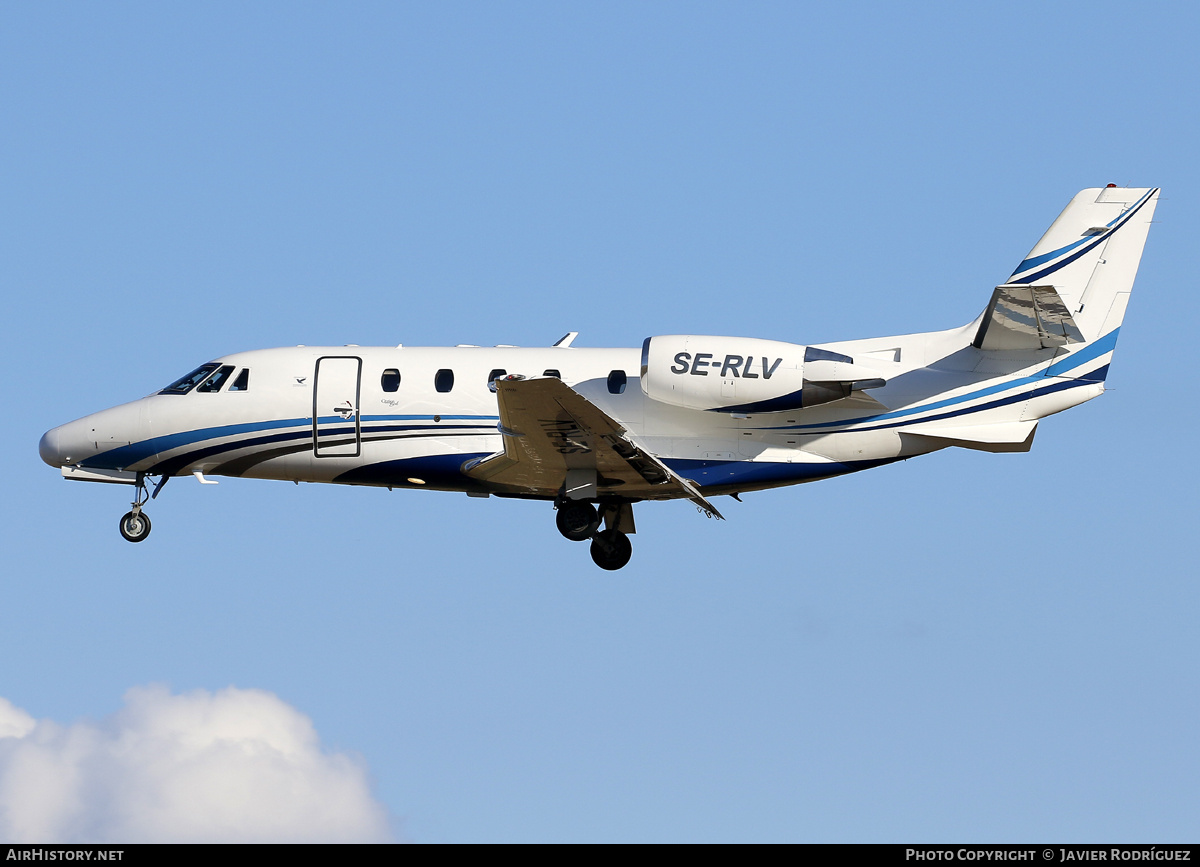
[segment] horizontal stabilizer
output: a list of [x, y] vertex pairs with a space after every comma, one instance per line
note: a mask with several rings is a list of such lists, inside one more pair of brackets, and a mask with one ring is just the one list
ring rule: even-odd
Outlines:
[[991, 452], [1025, 452], [1030, 450], [1036, 430], [1037, 420], [957, 427], [915, 425], [908, 428], [900, 428], [899, 433], [940, 441], [947, 445]]
[[1054, 286], [1006, 284], [995, 288], [991, 301], [978, 329], [973, 345], [982, 350], [1026, 350], [1056, 347], [1085, 341], [1070, 312]]

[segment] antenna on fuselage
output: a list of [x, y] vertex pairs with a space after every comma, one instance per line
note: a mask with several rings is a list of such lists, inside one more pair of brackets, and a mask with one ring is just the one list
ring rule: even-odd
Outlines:
[[575, 338], [578, 336], [579, 332], [571, 331], [573, 332], [569, 332], [552, 345], [553, 347], [564, 348], [570, 347]]

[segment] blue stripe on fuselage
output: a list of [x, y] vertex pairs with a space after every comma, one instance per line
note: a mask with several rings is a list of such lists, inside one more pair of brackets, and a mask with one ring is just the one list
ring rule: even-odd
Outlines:
[[486, 486], [462, 474], [461, 468], [465, 462], [486, 456], [490, 453], [473, 452], [469, 453], [438, 454], [387, 461], [355, 467], [333, 478], [334, 483], [374, 485], [417, 488], [421, 487], [463, 489], [486, 491]]
[[82, 467], [113, 469], [128, 467], [161, 453], [210, 439], [298, 426], [311, 427], [311, 419], [279, 419], [198, 429], [159, 436], [97, 454], [81, 462]]
[[[1045, 370], [1036, 374], [974, 391], [966, 394], [922, 405], [854, 419], [799, 425], [786, 425], [766, 428], [762, 430], [811, 430], [872, 423], [911, 416], [960, 404], [991, 395], [1043, 381], [1047, 377], [1060, 376], [1114, 350], [1120, 327], [1111, 332], [1059, 361], [1052, 364]], [[983, 407], [971, 407], [958, 414], [973, 412]]]
[[[292, 418], [217, 426], [163, 435], [103, 452], [81, 461], [80, 466], [88, 468], [121, 469], [134, 465], [159, 454], [208, 440], [301, 426], [304, 430], [280, 439], [311, 437], [312, 418]], [[434, 421], [434, 415], [380, 415], [362, 417], [363, 424], [378, 421]], [[462, 415], [441, 415], [441, 421], [472, 420], [490, 422], [498, 421], [498, 416]], [[319, 419], [322, 424], [345, 421], [340, 415]], [[240, 443], [229, 443], [230, 448], [242, 447]], [[382, 430], [394, 429], [386, 426]]]
[[905, 459], [896, 457], [872, 460], [841, 462], [775, 462], [743, 460], [739, 461], [715, 461], [677, 458], [664, 458], [664, 463], [677, 473], [705, 489], [783, 484], [817, 480], [846, 474]]

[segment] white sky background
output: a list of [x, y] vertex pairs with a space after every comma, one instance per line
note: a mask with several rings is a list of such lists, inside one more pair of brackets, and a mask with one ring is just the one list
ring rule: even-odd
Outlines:
[[[74, 736], [106, 749], [134, 730], [135, 707], [266, 707], [303, 758], [302, 780], [340, 774], [358, 806], [337, 829], [421, 840], [1180, 840], [1200, 832], [1195, 534], [1197, 480], [1190, 352], [1196, 325], [1197, 13], [1191, 4], [1010, 4], [979, 12], [960, 5], [633, 4], [583, 9], [555, 4], [229, 5], [188, 12], [153, 4], [8, 5], [0, 32], [0, 255], [8, 475], [0, 500], [5, 567], [0, 622], [0, 695], [37, 721], [53, 752]], [[728, 523], [709, 522], [682, 503], [640, 506], [631, 566], [609, 575], [556, 533], [548, 505], [228, 479], [210, 489], [176, 479], [152, 506], [153, 536], [135, 547], [116, 534], [126, 489], [65, 483], [37, 458], [37, 438], [52, 425], [149, 393], [212, 356], [285, 344], [546, 344], [575, 329], [581, 346], [636, 345], [653, 333], [716, 333], [813, 342], [953, 327], [971, 320], [1077, 190], [1110, 182], [1165, 189], [1104, 397], [1045, 423], [1026, 456], [950, 451], [843, 479], [720, 503]], [[172, 830], [148, 808], [113, 817], [62, 798], [43, 820], [100, 837]], [[261, 827], [227, 826], [212, 838], [282, 834], [312, 803], [265, 799]], [[244, 798], [246, 765], [194, 757], [215, 790]], [[179, 784], [129, 759], [126, 806]], [[0, 741], [0, 792], [14, 796], [27, 739]], [[204, 740], [207, 716], [184, 717], [178, 737]], [[214, 798], [213, 828], [230, 801]]]

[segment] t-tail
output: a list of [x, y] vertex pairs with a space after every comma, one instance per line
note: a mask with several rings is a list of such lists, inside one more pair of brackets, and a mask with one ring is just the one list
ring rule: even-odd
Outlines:
[[935, 395], [931, 406], [939, 411], [916, 419], [900, 433], [940, 443], [990, 451], [1028, 451], [1039, 420], [1078, 405], [1103, 393], [1109, 365], [1143, 251], [1159, 192], [1158, 188], [1107, 188], [1085, 189], [1076, 195], [1003, 285], [995, 288], [985, 313], [966, 330], [976, 353], [965, 356], [975, 373], [994, 372], [994, 383], [981, 388], [977, 381], [950, 397]]
[[1046, 374], [1103, 382], [1131, 292], [1159, 194], [1158, 188], [1124, 188], [1113, 186], [1087, 189], [1077, 194], [1004, 284], [997, 287], [975, 335], [974, 346], [984, 350], [1022, 350], [1055, 348], [1059, 349]]

